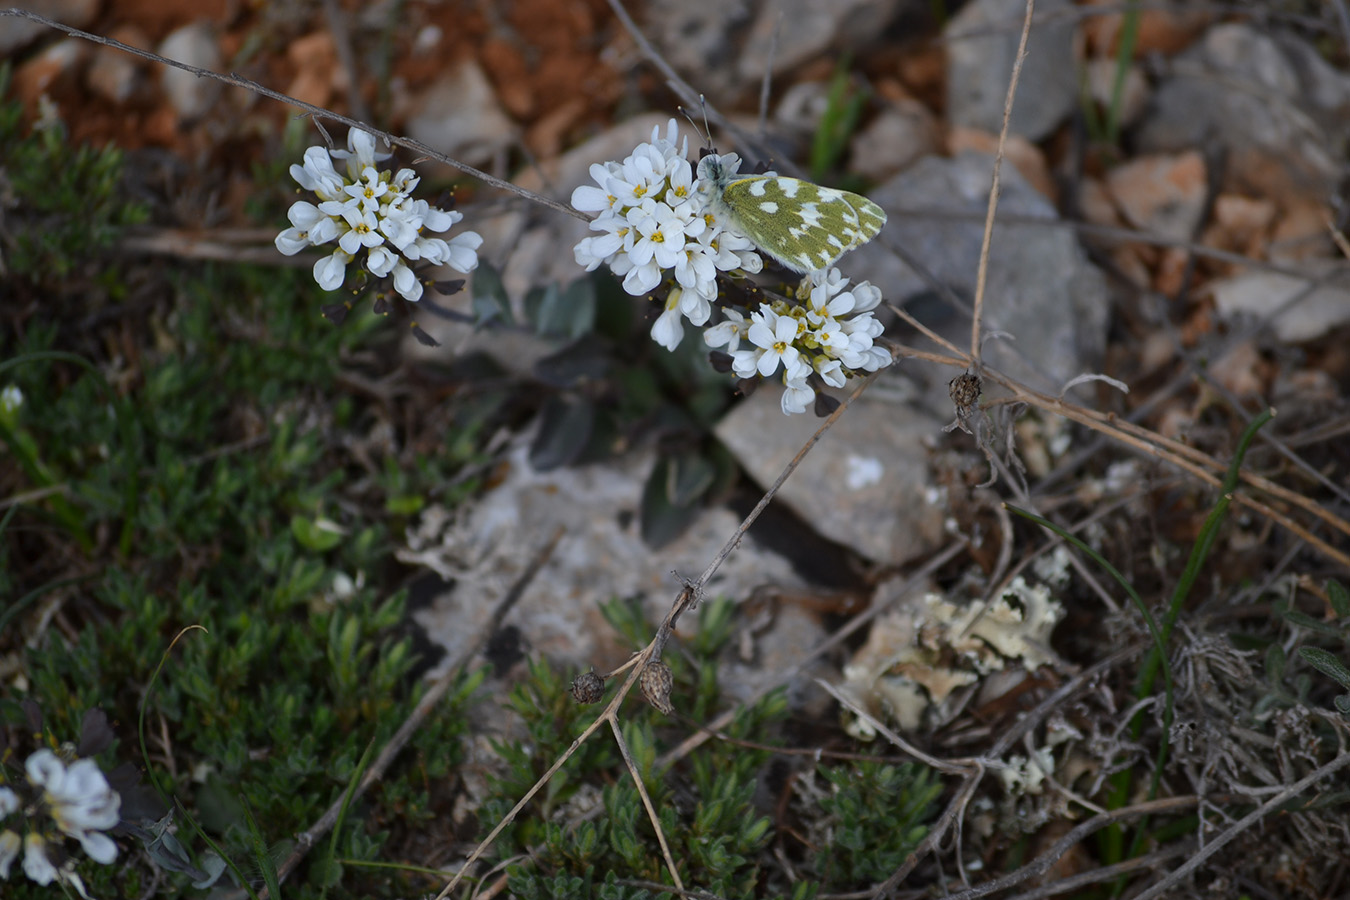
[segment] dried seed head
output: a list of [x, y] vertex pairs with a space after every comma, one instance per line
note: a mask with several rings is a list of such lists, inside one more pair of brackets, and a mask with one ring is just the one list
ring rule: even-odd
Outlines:
[[602, 698], [605, 686], [604, 680], [592, 670], [577, 676], [574, 680], [571, 687], [571, 694], [578, 704], [591, 704], [597, 702]]
[[958, 418], [964, 421], [972, 415], [973, 409], [979, 398], [982, 385], [981, 380], [978, 375], [968, 372], [962, 374], [951, 380], [949, 384], [949, 395], [955, 406]]
[[658, 660], [650, 663], [645, 667], [640, 677], [639, 682], [643, 695], [649, 703], [665, 715], [671, 715], [674, 710], [669, 698], [673, 684], [673, 674], [666, 664]]

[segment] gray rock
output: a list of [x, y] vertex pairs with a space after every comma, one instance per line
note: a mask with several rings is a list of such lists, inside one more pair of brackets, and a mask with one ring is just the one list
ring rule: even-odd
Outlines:
[[[180, 120], [192, 121], [211, 110], [218, 100], [222, 90], [221, 83], [177, 68], [165, 67], [161, 75], [161, 86]], [[177, 29], [163, 39], [156, 51], [161, 55], [201, 69], [219, 71], [223, 64], [214, 28], [206, 22], [197, 22]]]
[[1201, 42], [1171, 60], [1134, 137], [1141, 152], [1172, 151], [1217, 145], [1228, 150], [1226, 168], [1228, 185], [1233, 189], [1277, 194], [1292, 190], [1320, 199], [1336, 189], [1350, 132], [1350, 77], [1332, 68], [1309, 45], [1291, 37], [1267, 34], [1243, 24], [1231, 23], [1212, 27]]
[[876, 40], [901, 9], [902, 0], [772, 0], [761, 4], [742, 46], [737, 69], [743, 87], [757, 85], [768, 69], [775, 75], [795, 69], [828, 49], [839, 47], [857, 47]]
[[[947, 50], [947, 112], [951, 124], [997, 133], [1001, 128], [1007, 91], [1017, 52], [1025, 9], [1025, 0], [975, 0], [961, 9], [944, 30]], [[1039, 0], [1011, 116], [1010, 131], [1035, 141], [1048, 136], [1078, 104], [1079, 66], [1074, 52], [1075, 21], [1062, 13], [1073, 9], [1069, 0]]]
[[795, 138], [809, 140], [816, 132], [829, 106], [830, 85], [823, 81], [803, 81], [792, 85], [785, 91], [773, 111], [773, 120], [778, 129], [787, 132]]
[[676, 3], [658, 3], [647, 5], [642, 25], [644, 32], [665, 58], [676, 70], [696, 84], [723, 85], [732, 82], [737, 54], [735, 39], [747, 27], [753, 11], [750, 0], [682, 0]]
[[[1015, 340], [988, 340], [982, 349], [985, 362], [1036, 388], [1056, 393], [1071, 378], [1099, 367], [1104, 347], [1109, 298], [1105, 277], [1090, 263], [1071, 230], [1057, 226], [1057, 211], [1006, 161], [1001, 170], [1000, 215], [1033, 220], [994, 226], [982, 331], [1010, 333]], [[953, 159], [927, 157], [869, 194], [888, 211], [889, 221], [879, 238], [844, 259], [845, 271], [884, 286], [888, 299], [920, 301], [909, 311], [964, 349], [969, 349], [970, 317], [933, 298], [933, 286], [887, 250], [887, 243], [901, 247], [967, 303], [973, 299], [993, 157], [969, 151]], [[956, 372], [904, 367], [929, 381], [935, 403], [950, 410], [946, 395], [947, 383]], [[904, 211], [941, 211], [942, 217]]]
[[142, 71], [135, 57], [111, 47], [98, 47], [93, 54], [85, 80], [92, 91], [115, 104], [125, 103], [135, 93], [142, 77]]
[[[519, 440], [507, 455], [503, 478], [458, 522], [443, 511], [429, 510], [409, 534], [409, 545], [398, 553], [399, 560], [428, 568], [456, 585], [414, 616], [432, 640], [455, 656], [479, 636], [497, 601], [558, 529], [565, 530], [553, 553], [504, 622], [519, 627], [528, 648], [560, 665], [607, 670], [623, 662], [631, 650], [599, 613], [599, 604], [617, 597], [640, 598], [648, 618], [659, 621], [683, 586], [671, 570], [686, 578], [696, 578], [740, 523], [727, 509], [709, 509], [682, 538], [653, 553], [638, 535], [637, 512], [645, 479], [654, 459], [650, 453], [636, 453], [595, 466], [538, 473], [528, 464], [526, 440]], [[797, 589], [803, 585], [786, 560], [745, 540], [729, 557], [708, 586], [707, 595], [743, 600], [759, 585], [769, 583]], [[679, 623], [676, 634], [689, 634], [697, 623], [689, 618]]]
[[[941, 536], [941, 512], [924, 501], [928, 455], [923, 442], [940, 431], [945, 422], [926, 412], [863, 396], [826, 434], [782, 487], [776, 499], [786, 504], [825, 537], [849, 547], [879, 564], [898, 564], [932, 551]], [[779, 407], [781, 387], [769, 380], [749, 399], [735, 406], [714, 430], [759, 485], [768, 487], [819, 426], [820, 420], [811, 415], [785, 416]]]
[[475, 61], [466, 60], [433, 83], [414, 101], [415, 111], [408, 115], [407, 132], [409, 136], [451, 157], [481, 168], [516, 138], [516, 128], [504, 112], [486, 76]]
[[941, 143], [937, 123], [933, 115], [923, 104], [910, 98], [888, 103], [869, 125], [859, 132], [851, 141], [850, 170], [871, 180], [878, 181], [890, 177], [922, 157], [938, 151]]
[[1338, 264], [1327, 261], [1309, 261], [1309, 278], [1300, 278], [1272, 272], [1250, 271], [1210, 283], [1204, 291], [1214, 299], [1216, 309], [1226, 317], [1260, 317], [1282, 342], [1294, 343], [1315, 339], [1350, 321], [1350, 280], [1342, 270], [1340, 280], [1328, 277], [1328, 283], [1316, 287], [1311, 279], [1317, 275], [1330, 276], [1338, 270]]

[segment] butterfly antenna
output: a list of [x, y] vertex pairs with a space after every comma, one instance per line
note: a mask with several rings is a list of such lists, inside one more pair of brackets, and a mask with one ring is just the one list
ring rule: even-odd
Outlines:
[[711, 139], [711, 132], [708, 124], [706, 100], [704, 94], [699, 94], [699, 101], [703, 126], [701, 130], [698, 124], [683, 105], [676, 107], [687, 120], [695, 132], [704, 137], [704, 151], [699, 155], [704, 156], [715, 152]]

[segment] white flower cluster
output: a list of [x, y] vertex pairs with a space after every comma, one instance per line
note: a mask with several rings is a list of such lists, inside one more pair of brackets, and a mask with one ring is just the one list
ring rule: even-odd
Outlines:
[[707, 323], [717, 291], [716, 276], [719, 271], [759, 272], [763, 264], [749, 238], [728, 230], [697, 191], [692, 166], [686, 158], [687, 140], [678, 145], [678, 124], [671, 119], [664, 139], [654, 127], [650, 143], [642, 143], [621, 163], [592, 164], [589, 172], [598, 186], [580, 186], [572, 193], [572, 206], [580, 211], [598, 214], [589, 227], [600, 234], [586, 237], [573, 248], [577, 263], [590, 272], [604, 263], [623, 278], [624, 289], [633, 296], [643, 296], [661, 285], [670, 269], [678, 286], [667, 296], [666, 311], [652, 328], [652, 338], [672, 351], [683, 337], [682, 316], [698, 327]]
[[[22, 851], [22, 867], [29, 879], [43, 886], [56, 882], [74, 887], [81, 896], [87, 897], [82, 880], [73, 870], [74, 859], [67, 860], [59, 866], [50, 858], [52, 849], [60, 852], [61, 834], [78, 841], [90, 859], [103, 864], [111, 864], [117, 856], [117, 846], [105, 832], [118, 824], [121, 800], [92, 759], [81, 759], [67, 766], [57, 754], [46, 748], [31, 754], [25, 765], [27, 780], [39, 797], [24, 813], [31, 818], [36, 810], [49, 816], [57, 831], [45, 834], [42, 829], [31, 828], [24, 837], [10, 828], [0, 829], [0, 879], [8, 880], [12, 865]], [[25, 806], [17, 793], [0, 785], [0, 823]]]
[[[346, 268], [364, 249], [366, 270], [378, 278], [392, 276], [394, 289], [408, 301], [420, 300], [424, 288], [409, 265], [420, 261], [448, 266], [464, 274], [476, 268], [481, 236], [469, 230], [448, 240], [426, 236], [426, 232], [443, 233], [464, 217], [460, 212], [442, 210], [410, 196], [420, 180], [409, 167], [394, 173], [376, 168], [376, 163], [389, 158], [390, 154], [376, 154], [374, 136], [357, 128], [349, 131], [346, 151], [313, 146], [305, 151], [303, 166], [291, 165], [290, 174], [305, 189], [314, 192], [322, 202], [317, 205], [301, 200], [292, 205], [287, 216], [293, 226], [281, 232], [274, 241], [278, 250], [289, 257], [308, 247], [337, 242], [337, 249], [314, 264], [313, 277], [325, 291], [340, 288], [346, 279]], [[346, 177], [334, 169], [332, 159], [346, 160]]]
[[[826, 272], [813, 272], [802, 284], [803, 291], [810, 285], [805, 304], [793, 305], [783, 300], [763, 304], [747, 319], [734, 310], [725, 309], [726, 320], [704, 332], [705, 342], [711, 347], [722, 348], [732, 357], [732, 370], [739, 378], [770, 377], [781, 367], [785, 390], [780, 404], [785, 414], [802, 413], [814, 399], [815, 390], [807, 380], [813, 375], [832, 387], [843, 387], [847, 377], [858, 371], [871, 372], [891, 364], [892, 355], [873, 341], [883, 332], [883, 326], [871, 313], [883, 299], [879, 289], [865, 280], [847, 291], [849, 281], [835, 267]], [[742, 340], [751, 346], [741, 350]]]
[[[710, 192], [695, 179], [687, 154], [687, 139], [679, 144], [677, 123], [671, 119], [662, 138], [659, 127], [621, 163], [592, 164], [590, 174], [597, 186], [579, 186], [570, 198], [573, 208], [596, 215], [589, 228], [600, 233], [583, 238], [573, 249], [577, 263], [590, 272], [604, 264], [622, 278], [625, 291], [641, 297], [673, 279], [663, 310], [651, 329], [652, 339], [673, 351], [683, 338], [683, 318], [695, 326], [707, 325], [718, 293], [718, 272], [758, 273], [764, 265], [754, 242], [718, 216]], [[884, 328], [871, 313], [881, 302], [881, 290], [864, 281], [846, 291], [849, 281], [835, 268], [810, 273], [798, 289], [799, 305], [783, 300], [763, 304], [747, 318], [734, 308], [723, 308], [724, 321], [704, 331], [705, 343], [732, 356], [732, 370], [741, 378], [770, 377], [781, 367], [784, 386], [782, 409], [787, 414], [805, 412], [821, 383], [841, 388], [853, 373], [874, 371], [891, 363], [891, 354], [873, 343]], [[729, 175], [739, 166], [738, 158], [733, 153], [720, 158]]]

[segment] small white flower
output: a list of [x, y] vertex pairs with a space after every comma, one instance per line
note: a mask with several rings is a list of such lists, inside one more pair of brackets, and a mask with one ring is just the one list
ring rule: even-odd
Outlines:
[[813, 367], [826, 383], [837, 388], [841, 388], [845, 386], [846, 376], [839, 361], [822, 356], [818, 356], [813, 361]]
[[704, 331], [704, 341], [710, 347], [715, 348], [722, 347], [727, 354], [734, 354], [738, 349], [741, 340], [747, 337], [749, 323], [739, 311], [731, 308], [722, 309], [724, 320], [718, 324]]
[[23, 844], [22, 840], [16, 832], [7, 829], [0, 832], [0, 879], [8, 880], [11, 868], [14, 861], [18, 856]]
[[349, 229], [339, 238], [339, 245], [347, 254], [355, 255], [362, 247], [371, 248], [383, 243], [384, 238], [379, 229], [379, 222], [373, 212], [362, 212], [358, 207], [343, 210], [342, 216]]
[[22, 391], [17, 385], [10, 384], [0, 391], [0, 413], [7, 415], [12, 415], [22, 406], [24, 399]]
[[367, 166], [362, 172], [359, 180], [345, 186], [345, 193], [358, 201], [360, 208], [364, 211], [377, 211], [381, 205], [381, 200], [389, 191], [389, 185], [383, 182], [380, 177], [380, 173], [372, 166]]
[[116, 858], [116, 844], [103, 831], [118, 825], [121, 797], [112, 790], [98, 765], [92, 759], [81, 759], [66, 767], [53, 751], [42, 749], [30, 756], [25, 767], [30, 784], [43, 789], [43, 797], [57, 826], [62, 832], [79, 841], [88, 855], [97, 862], [108, 864]]
[[325, 201], [333, 201], [344, 197], [344, 182], [341, 176], [334, 170], [329, 153], [321, 147], [314, 146], [306, 149], [303, 166], [293, 165], [288, 169], [293, 178], [302, 188], [313, 192]]
[[[763, 261], [756, 251], [753, 242], [741, 235], [724, 230], [720, 225], [712, 224], [699, 239], [704, 248], [703, 252], [711, 258], [718, 271], [732, 271], [739, 269], [752, 274], [762, 271]], [[705, 221], [715, 218], [705, 214]]]
[[352, 255], [339, 248], [329, 256], [322, 258], [314, 263], [313, 274], [316, 281], [322, 289], [330, 291], [341, 287], [345, 279], [345, 268], [353, 259]]
[[[852, 292], [841, 290], [847, 284], [848, 278], [834, 283], [826, 282], [815, 285], [810, 291], [808, 305], [808, 319], [812, 325], [819, 325], [827, 319], [845, 316], [855, 308], [855, 298]], [[830, 274], [838, 274], [838, 269], [832, 269]]]
[[22, 805], [19, 797], [12, 789], [0, 786], [0, 820], [2, 820], [10, 814], [17, 810]]
[[294, 227], [282, 231], [275, 240], [276, 248], [285, 255], [291, 256], [310, 246], [317, 246], [331, 240], [337, 236], [337, 229], [331, 217], [321, 212], [318, 207], [305, 201], [298, 201], [290, 207], [287, 214]]
[[408, 301], [417, 302], [421, 298], [423, 291], [423, 286], [409, 267], [400, 259], [395, 264], [392, 271], [395, 290]]
[[420, 179], [412, 168], [402, 168], [391, 179], [389, 187], [391, 191], [400, 196], [405, 196], [410, 194], [420, 182]]
[[391, 207], [381, 218], [379, 222], [379, 230], [388, 240], [391, 244], [401, 252], [414, 242], [418, 236], [418, 226], [413, 216], [401, 209], [395, 209]]
[[700, 235], [698, 243], [685, 245], [675, 262], [674, 271], [677, 282], [683, 287], [694, 291], [705, 300], [713, 300], [717, 294], [716, 276], [717, 268], [715, 258], [716, 252]]
[[652, 259], [641, 265], [636, 264], [630, 257], [626, 256], [616, 260], [616, 272], [618, 271], [617, 264], [623, 264], [627, 268], [623, 282], [623, 286], [626, 292], [633, 296], [642, 296], [654, 290], [662, 282], [660, 266]]
[[780, 406], [784, 414], [788, 415], [804, 413], [809, 405], [814, 401], [815, 391], [806, 383], [805, 378], [789, 379], [785, 372], [784, 379], [784, 391], [780, 402]]
[[33, 832], [27, 835], [24, 841], [24, 855], [23, 868], [29, 879], [45, 887], [58, 877], [58, 872], [56, 868], [48, 859], [46, 853], [46, 842], [40, 834]]
[[678, 287], [671, 290], [667, 298], [664, 312], [657, 318], [652, 327], [650, 334], [653, 340], [669, 351], [674, 351], [681, 342], [684, 334], [680, 308], [682, 292]]
[[478, 233], [471, 231], [463, 232], [444, 242], [448, 246], [449, 254], [443, 263], [459, 272], [466, 274], [476, 269], [478, 265], [477, 251], [484, 239]]
[[571, 199], [571, 205], [579, 211], [600, 213], [613, 210], [617, 202], [618, 198], [606, 190], [609, 180], [614, 177], [620, 169], [615, 163], [597, 164], [590, 165], [590, 175], [599, 187], [584, 184], [574, 190]]
[[347, 137], [348, 151], [336, 149], [329, 151], [334, 159], [347, 160], [348, 177], [354, 182], [359, 180], [360, 174], [366, 167], [374, 167], [375, 163], [390, 158], [391, 153], [375, 153], [375, 137], [364, 130], [354, 128], [349, 130]]
[[794, 345], [798, 332], [798, 322], [793, 316], [779, 315], [765, 306], [761, 306], [761, 311], [752, 315], [752, 323], [747, 334], [748, 340], [760, 350], [755, 368], [761, 376], [767, 377], [773, 374], [781, 361], [789, 378], [794, 378], [800, 367], [799, 352]]
[[366, 265], [367, 270], [373, 275], [381, 278], [387, 276], [400, 261], [399, 256], [384, 246], [371, 248], [367, 256]]
[[883, 298], [881, 289], [867, 281], [863, 281], [853, 288], [855, 302], [853, 310], [854, 314], [868, 312], [879, 306]]
[[639, 206], [628, 213], [627, 219], [637, 232], [637, 239], [629, 254], [635, 265], [642, 266], [653, 259], [661, 269], [673, 268], [682, 257], [687, 237], [697, 236], [690, 233], [696, 228], [700, 233], [704, 226], [701, 218], [691, 219], [678, 214], [667, 204], [658, 201], [649, 210]]

